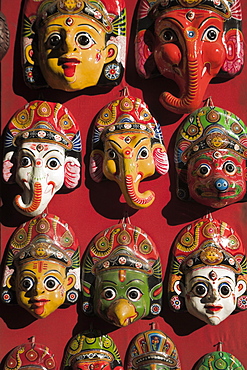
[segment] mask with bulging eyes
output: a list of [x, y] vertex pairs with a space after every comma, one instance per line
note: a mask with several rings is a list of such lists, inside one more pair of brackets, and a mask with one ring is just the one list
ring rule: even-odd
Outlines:
[[21, 225], [14, 233], [9, 243], [4, 276], [2, 284], [2, 300], [7, 304], [18, 304], [36, 318], [41, 319], [45, 318], [61, 306], [68, 306], [77, 302], [80, 289], [79, 270], [80, 259], [78, 247], [78, 241], [71, 227], [57, 216], [49, 214], [42, 214]]
[[119, 327], [124, 327], [142, 318], [157, 316], [161, 310], [162, 284], [162, 274], [160, 260], [155, 244], [147, 234], [138, 227], [124, 222], [113, 226], [99, 233], [92, 241], [88, 247], [84, 256], [82, 266], [82, 282], [83, 310], [86, 314], [91, 315], [95, 314], [109, 323]]
[[234, 230], [227, 223], [213, 219], [211, 214], [190, 224], [180, 231], [174, 243], [172, 254], [171, 273], [168, 288], [170, 306], [174, 311], [187, 310], [190, 314], [211, 325], [217, 325], [224, 320], [236, 310], [247, 310], [246, 300], [247, 298], [246, 275], [245, 267], [246, 259], [246, 255], [244, 247], [240, 238]]
[[[61, 104], [37, 100], [27, 104], [16, 112], [8, 123], [5, 139], [3, 169], [3, 178], [7, 183], [16, 182], [22, 190], [22, 194], [15, 197], [13, 203], [18, 212], [30, 217], [36, 216], [44, 212], [56, 192], [63, 188], [72, 191], [79, 186], [80, 182], [81, 162], [81, 141], [79, 128], [77, 122], [69, 110]], [[16, 166], [13, 165], [17, 162]]]
[[70, 92], [82, 90], [88, 87], [99, 85], [116, 85], [121, 81], [125, 65], [126, 39], [126, 11], [124, 1], [108, 0], [98, 0], [94, 2], [86, 0], [82, 1], [78, 0], [71, 2], [64, 0], [59, 1], [53, 0], [48, 2], [43, 0], [38, 2], [34, 0], [25, 0], [23, 26], [25, 30], [23, 38], [23, 56], [24, 78], [29, 87], [39, 87], [48, 86], [52, 88]]
[[206, 106], [197, 110], [187, 117], [180, 125], [176, 139], [175, 148], [175, 160], [177, 176], [177, 195], [180, 200], [194, 200], [199, 203], [214, 208], [220, 208], [241, 201], [245, 200], [246, 188], [246, 170], [247, 148], [246, 142], [247, 134], [247, 128], [244, 122], [233, 113], [218, 107], [213, 106], [212, 101], [210, 106]]
[[142, 0], [139, 5], [137, 25], [137, 32], [135, 44], [136, 48], [136, 64], [138, 73], [146, 79], [160, 74], [174, 81], [179, 88], [180, 92], [179, 98], [167, 90], [160, 95], [160, 102], [167, 109], [178, 114], [190, 113], [199, 108], [202, 103], [208, 85], [212, 79], [216, 77], [222, 81], [229, 79], [240, 73], [244, 62], [243, 36], [241, 29], [242, 12], [239, 0], [216, 1], [204, 0], [193, 1], [187, 0], [172, 0], [166, 1], [158, 0], [148, 3]]

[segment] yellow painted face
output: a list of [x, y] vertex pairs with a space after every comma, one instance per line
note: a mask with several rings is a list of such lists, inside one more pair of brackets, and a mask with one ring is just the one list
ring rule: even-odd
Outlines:
[[66, 267], [58, 263], [52, 261], [44, 260], [40, 261], [37, 260], [25, 263], [18, 266], [16, 279], [15, 280], [15, 287], [18, 304], [30, 312], [34, 316], [38, 318], [45, 318], [63, 304], [65, 300], [67, 291], [73, 287], [75, 280], [72, 275], [67, 276], [66, 271]]
[[124, 181], [126, 175], [130, 175], [133, 176], [133, 181], [138, 182], [147, 177], [153, 175], [155, 168], [150, 137], [145, 132], [137, 132], [133, 133], [129, 132], [123, 134], [121, 133], [108, 135], [105, 144], [104, 172], [106, 177], [113, 180], [120, 179]]
[[114, 59], [116, 54], [116, 48], [113, 44], [106, 46], [106, 32], [98, 23], [91, 19], [78, 15], [68, 16], [67, 14], [50, 18], [38, 32], [39, 39], [37, 61], [41, 69], [41, 71], [48, 85], [53, 88], [68, 91], [74, 91], [83, 89], [90, 86], [94, 86], [97, 84], [103, 69], [104, 64]]

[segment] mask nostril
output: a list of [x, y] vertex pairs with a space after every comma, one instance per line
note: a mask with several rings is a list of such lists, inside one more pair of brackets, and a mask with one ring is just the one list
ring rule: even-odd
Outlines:
[[227, 190], [229, 186], [228, 182], [224, 179], [220, 178], [221, 179], [217, 179], [214, 184], [215, 188], [219, 191], [223, 191]]

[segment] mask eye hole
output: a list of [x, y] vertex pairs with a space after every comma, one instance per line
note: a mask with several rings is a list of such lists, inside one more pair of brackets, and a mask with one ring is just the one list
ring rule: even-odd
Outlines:
[[27, 156], [23, 156], [20, 160], [20, 166], [25, 168], [28, 167], [32, 165], [32, 163], [31, 159]]
[[25, 277], [21, 282], [21, 286], [24, 291], [28, 291], [32, 289], [34, 285], [34, 280], [30, 277]]
[[197, 174], [201, 177], [206, 177], [210, 174], [211, 168], [208, 164], [201, 164], [197, 170]]
[[108, 151], [108, 155], [110, 159], [116, 159], [117, 155], [115, 151], [113, 149], [109, 149]]
[[112, 300], [116, 297], [116, 293], [115, 289], [111, 288], [108, 288], [104, 289], [102, 293], [102, 297], [106, 299], [107, 301], [111, 301]]
[[47, 40], [46, 44], [49, 49], [55, 49], [61, 46], [62, 42], [62, 38], [60, 34], [58, 33], [52, 33]]
[[49, 169], [53, 170], [57, 170], [61, 165], [60, 161], [57, 158], [54, 157], [50, 158], [47, 162], [47, 164], [46, 164]]
[[220, 293], [221, 297], [225, 298], [229, 297], [232, 291], [230, 285], [227, 283], [225, 282], [220, 284], [218, 289], [219, 291], [219, 295]]
[[94, 45], [96, 43], [92, 37], [91, 36], [91, 35], [86, 32], [81, 32], [77, 34], [75, 40], [78, 46], [83, 49], [87, 49]]
[[226, 174], [230, 175], [234, 175], [236, 173], [237, 169], [236, 165], [231, 161], [227, 161], [224, 165], [223, 168], [226, 173]]
[[201, 282], [197, 283], [193, 286], [192, 292], [193, 292], [195, 296], [200, 297], [202, 298], [206, 296], [208, 292], [208, 288], [207, 285]]
[[145, 147], [142, 147], [139, 151], [137, 155], [137, 159], [144, 159], [148, 158], [149, 154], [149, 152], [147, 148], [148, 147], [143, 146]]
[[209, 28], [204, 31], [202, 38], [203, 41], [213, 42], [217, 40], [220, 32], [216, 27], [210, 26]]
[[176, 34], [172, 29], [168, 28], [168, 29], [163, 30], [161, 34], [160, 35], [160, 36], [165, 43], [172, 43], [177, 41], [178, 39]]
[[141, 291], [137, 288], [130, 288], [127, 293], [127, 298], [134, 302], [139, 300], [142, 296], [143, 295]]
[[56, 289], [60, 285], [60, 281], [56, 278], [52, 276], [48, 276], [44, 281], [44, 285], [45, 287], [48, 291], [52, 291]]

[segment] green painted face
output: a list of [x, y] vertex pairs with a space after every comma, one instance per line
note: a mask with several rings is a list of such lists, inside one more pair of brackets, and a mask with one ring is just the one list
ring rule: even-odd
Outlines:
[[138, 370], [171, 370], [171, 367], [166, 366], [161, 364], [155, 363], [154, 363], [147, 365], [148, 364], [138, 367]]
[[97, 314], [105, 320], [117, 326], [125, 326], [148, 315], [150, 308], [150, 301], [148, 281], [148, 276], [144, 273], [136, 270], [126, 269], [122, 269], [104, 271], [99, 274], [96, 279], [94, 299], [94, 309]]
[[220, 351], [217, 351], [210, 353], [203, 357], [203, 358], [199, 363], [196, 368], [196, 370], [206, 370], [210, 369], [215, 370], [224, 370], [229, 369], [240, 370], [244, 370], [244, 367], [236, 357], [229, 353]]

